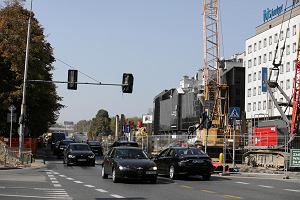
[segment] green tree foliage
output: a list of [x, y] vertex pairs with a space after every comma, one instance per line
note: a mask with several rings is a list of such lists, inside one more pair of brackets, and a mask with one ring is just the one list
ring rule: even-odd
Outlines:
[[104, 136], [111, 135], [111, 127], [110, 129], [111, 120], [107, 111], [102, 109], [98, 111], [95, 117], [95, 118], [92, 119], [90, 130], [89, 129], [88, 135], [89, 137]]
[[77, 132], [88, 132], [90, 128], [91, 124], [91, 120], [81, 120], [77, 122], [74, 127], [74, 131]]
[[[9, 126], [6, 122], [6, 115], [8, 107], [12, 104], [17, 108], [16, 113], [19, 118], [20, 109], [22, 100], [22, 85], [24, 70], [27, 32], [27, 26], [30, 12], [22, 7], [17, 1], [12, 1], [4, 7], [0, 9], [0, 103], [0, 134], [4, 135], [9, 133]], [[27, 107], [26, 126], [31, 137], [36, 137], [46, 132], [49, 126], [55, 123], [59, 113], [57, 112], [63, 107], [59, 102], [63, 99], [57, 95], [55, 84], [29, 83], [27, 86], [27, 97], [26, 95]], [[28, 80], [33, 79], [52, 80], [52, 72], [53, 68], [52, 64], [55, 60], [53, 56], [53, 50], [50, 44], [46, 41], [41, 24], [38, 21], [33, 14], [32, 18], [30, 48], [29, 57]], [[17, 124], [14, 124], [14, 131], [16, 134]]]

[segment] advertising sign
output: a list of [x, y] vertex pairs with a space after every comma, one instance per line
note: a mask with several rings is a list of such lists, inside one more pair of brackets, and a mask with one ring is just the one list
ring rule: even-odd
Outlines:
[[291, 149], [290, 156], [290, 167], [300, 167], [300, 149]]
[[143, 124], [151, 124], [152, 122], [152, 115], [146, 114], [148, 115], [143, 115], [142, 119], [143, 117]]
[[262, 67], [262, 85], [261, 89], [262, 87], [262, 92], [267, 92], [267, 79], [268, 81], [267, 68], [266, 67]]

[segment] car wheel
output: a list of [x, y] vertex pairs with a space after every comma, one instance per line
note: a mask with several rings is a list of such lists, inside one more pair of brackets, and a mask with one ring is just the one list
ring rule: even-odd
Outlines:
[[67, 166], [70, 166], [71, 165], [68, 160], [67, 158], [66, 161]]
[[90, 164], [92, 165], [90, 166], [95, 167], [95, 161]]
[[117, 183], [118, 181], [117, 174], [116, 176], [116, 171], [114, 168], [112, 174], [112, 179], [114, 183]]
[[175, 169], [175, 168], [172, 164], [169, 169], [169, 178], [172, 179], [172, 180], [176, 178]]
[[102, 166], [101, 175], [103, 179], [107, 179], [108, 177], [108, 176], [105, 172], [104, 166]]
[[210, 180], [211, 176], [211, 174], [207, 174], [202, 176], [204, 181], [205, 179], [206, 181]]

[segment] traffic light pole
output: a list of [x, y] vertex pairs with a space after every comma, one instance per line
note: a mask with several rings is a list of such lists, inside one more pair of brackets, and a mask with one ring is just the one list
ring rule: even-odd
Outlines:
[[112, 86], [126, 86], [129, 84], [120, 84], [104, 83], [100, 83], [102, 82], [97, 83], [83, 82], [76, 82], [60, 81], [54, 81], [38, 80], [28, 80], [28, 82], [32, 82], [45, 83], [69, 83], [80, 84], [93, 85], [97, 85]]

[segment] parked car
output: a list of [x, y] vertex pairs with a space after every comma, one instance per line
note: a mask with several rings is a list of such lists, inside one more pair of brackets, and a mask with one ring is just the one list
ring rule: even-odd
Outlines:
[[99, 156], [103, 156], [103, 152], [101, 144], [99, 141], [87, 141], [87, 143], [90, 147], [93, 152], [98, 154]]
[[157, 183], [157, 169], [156, 165], [153, 161], [149, 159], [145, 152], [141, 149], [136, 147], [128, 147], [120, 146], [118, 147], [114, 147], [109, 150], [107, 154], [104, 158], [102, 166], [102, 178], [107, 179], [108, 175], [112, 175], [113, 182], [117, 182], [123, 179], [132, 179], [147, 180], [153, 183]]
[[74, 143], [75, 143], [74, 140], [66, 139], [67, 140], [62, 140], [57, 142], [54, 149], [54, 154], [58, 156], [56, 157], [59, 158], [63, 155], [64, 151], [67, 147], [69, 144]]
[[86, 164], [91, 166], [95, 166], [95, 155], [92, 151], [88, 144], [84, 143], [70, 143], [64, 152], [64, 158], [63, 162], [68, 166], [72, 164]]
[[138, 143], [134, 141], [129, 141], [123, 140], [125, 141], [116, 141], [110, 146], [112, 147], [123, 146], [138, 147]]
[[191, 147], [171, 147], [162, 151], [158, 156], [153, 159], [156, 164], [158, 169], [158, 174], [168, 175], [170, 179], [174, 179], [180, 175], [186, 175], [184, 176], [193, 175], [201, 175], [204, 180], [209, 180], [214, 170], [212, 163], [211, 158], [199, 148]]

